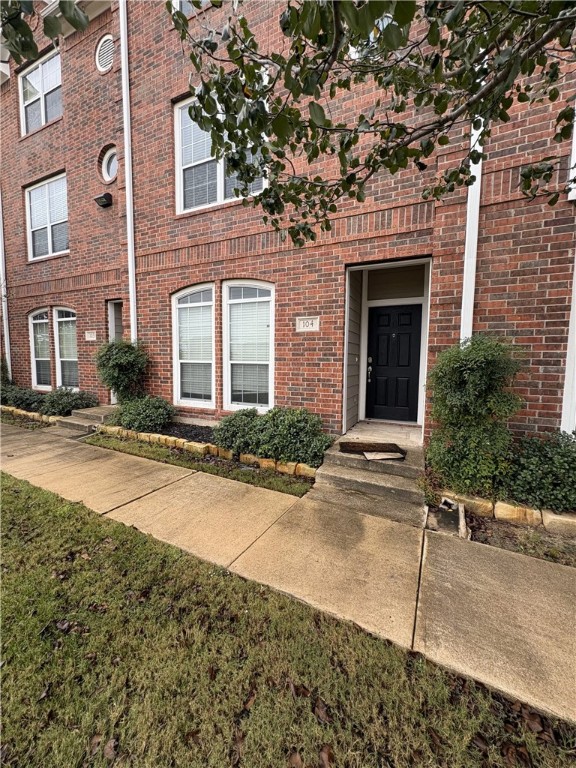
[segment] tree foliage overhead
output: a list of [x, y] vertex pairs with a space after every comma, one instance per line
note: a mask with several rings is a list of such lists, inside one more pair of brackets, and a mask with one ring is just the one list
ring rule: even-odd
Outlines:
[[[37, 15], [33, 0], [0, 0], [0, 25], [3, 43], [9, 51], [17, 64], [37, 58], [39, 53], [31, 22], [32, 18]], [[43, 19], [43, 34], [50, 39], [56, 40], [62, 32], [61, 18], [64, 18], [75, 30], [84, 30], [88, 24], [89, 18], [74, 0], [59, 0], [58, 11], [46, 15]]]
[[[567, 101], [562, 82], [575, 67], [576, 4], [571, 0], [428, 0], [418, 3], [414, 0], [290, 0], [284, 5], [269, 5], [276, 14], [283, 42], [280, 50], [266, 50], [261, 39], [268, 31], [250, 25], [256, 0], [211, 1], [211, 6], [224, 8], [224, 13], [206, 10], [206, 0], [190, 0], [193, 7], [204, 12], [189, 19], [169, 2], [165, 4], [188, 52], [193, 69], [190, 85], [196, 98], [189, 110], [193, 120], [211, 135], [214, 155], [228, 158], [229, 171], [237, 174], [241, 195], [247, 198], [251, 181], [263, 174], [269, 182], [252, 203], [263, 207], [265, 221], [278, 230], [286, 229], [296, 244], [315, 238], [317, 226], [329, 231], [331, 217], [346, 196], [363, 202], [375, 174], [384, 171], [394, 174], [410, 166], [424, 173], [435, 150], [473, 130], [477, 139], [455, 166], [435, 178], [428, 172], [422, 182], [423, 197], [439, 199], [459, 186], [473, 183], [471, 165], [482, 157], [482, 148], [495, 124], [508, 122], [516, 103], [558, 102], [554, 142], [570, 139], [574, 117], [574, 95]], [[552, 205], [559, 198], [558, 159], [547, 157], [521, 171], [521, 190], [528, 195], [547, 194]], [[371, 108], [346, 114], [331, 107], [351, 101], [356, 91], [373, 94]]]

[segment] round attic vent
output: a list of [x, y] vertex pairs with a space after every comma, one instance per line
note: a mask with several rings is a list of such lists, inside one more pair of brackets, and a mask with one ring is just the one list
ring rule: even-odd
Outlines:
[[114, 44], [112, 35], [108, 34], [101, 38], [97, 46], [95, 56], [97, 69], [101, 72], [106, 72], [110, 70], [113, 64], [114, 52]]

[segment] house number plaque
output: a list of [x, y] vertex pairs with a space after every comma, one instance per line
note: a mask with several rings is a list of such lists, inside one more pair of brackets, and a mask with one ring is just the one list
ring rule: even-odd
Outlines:
[[296, 332], [316, 332], [320, 330], [320, 319], [317, 315], [316, 317], [296, 317], [296, 326], [295, 328]]

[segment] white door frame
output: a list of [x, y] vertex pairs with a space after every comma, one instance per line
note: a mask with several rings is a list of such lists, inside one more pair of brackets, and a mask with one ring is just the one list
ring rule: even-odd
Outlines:
[[[346, 285], [348, 286], [348, 272], [362, 270], [362, 296], [360, 354], [360, 372], [359, 411], [358, 416], [360, 421], [366, 420], [366, 379], [365, 374], [367, 366], [368, 323], [368, 316], [369, 308], [381, 306], [397, 306], [413, 304], [420, 304], [422, 309], [421, 347], [420, 352], [418, 409], [417, 424], [422, 426], [422, 436], [424, 431], [426, 395], [427, 357], [429, 332], [430, 298], [430, 277], [431, 257], [394, 261], [390, 263], [383, 262], [366, 265], [347, 267]], [[424, 296], [369, 301], [367, 297], [368, 291], [368, 272], [380, 269], [390, 269], [417, 265], [425, 265], [424, 284]], [[344, 355], [344, 382], [347, 382], [347, 325], [349, 314], [349, 298], [347, 289], [345, 299], [345, 313], [346, 321]], [[346, 414], [346, 385], [343, 389], [343, 432], [347, 431]]]
[[[108, 328], [108, 341], [116, 341], [116, 326], [114, 309], [114, 305], [121, 304], [123, 307], [123, 300], [119, 299], [115, 300], [107, 300]], [[110, 404], [117, 404], [117, 399], [115, 393], [110, 389]]]

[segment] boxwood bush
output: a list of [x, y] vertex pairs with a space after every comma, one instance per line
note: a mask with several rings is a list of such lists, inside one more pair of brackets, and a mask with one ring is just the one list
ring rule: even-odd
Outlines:
[[1, 401], [3, 405], [8, 405], [23, 410], [31, 412], [39, 412], [41, 408], [45, 395], [30, 388], [26, 388], [15, 385], [9, 385], [2, 388], [2, 397]]
[[59, 387], [43, 396], [40, 408], [40, 412], [46, 415], [69, 416], [73, 410], [95, 407], [98, 405], [98, 399], [94, 394], [84, 391], [75, 391], [72, 389], [64, 387]]
[[156, 397], [146, 396], [146, 397], [132, 400], [122, 403], [119, 412], [119, 422], [122, 427], [139, 432], [158, 432], [172, 419], [175, 413], [174, 407], [161, 397]]
[[320, 466], [325, 451], [331, 444], [332, 438], [323, 432], [321, 418], [305, 409], [283, 408], [276, 407], [259, 416], [256, 409], [244, 409], [224, 418], [214, 430], [214, 439], [216, 444], [231, 451], [236, 455], [243, 453], [251, 453], [258, 456], [283, 461], [301, 462], [316, 467]]
[[144, 390], [144, 374], [149, 361], [148, 354], [137, 344], [122, 340], [110, 342], [102, 346], [96, 354], [97, 373], [102, 383], [116, 394], [119, 404], [143, 396]]
[[544, 437], [531, 437], [520, 440], [515, 451], [513, 465], [506, 487], [506, 496], [513, 501], [542, 509], [549, 509], [556, 512], [576, 512], [576, 431], [570, 434], [565, 432], [552, 433]]

